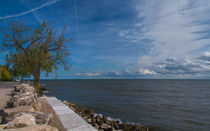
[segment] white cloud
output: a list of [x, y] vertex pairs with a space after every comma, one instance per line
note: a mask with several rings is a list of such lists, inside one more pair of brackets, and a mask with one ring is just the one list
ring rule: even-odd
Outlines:
[[101, 76], [103, 74], [99, 72], [95, 72], [93, 73], [77, 73], [74, 75], [79, 76], [83, 76], [92, 77]]
[[40, 9], [53, 4], [61, 0], [51, 0], [42, 5], [38, 7], [31, 9], [27, 11], [25, 11], [17, 14], [2, 16], [0, 16], [0, 19], [6, 19], [18, 17], [29, 14], [30, 13], [32, 13]]
[[127, 70], [123, 71], [113, 70], [105, 72], [93, 72], [77, 73], [75, 75], [76, 77], [95, 78], [131, 78], [146, 77], [154, 75], [156, 75], [156, 72], [146, 69], [142, 69], [138, 70]]
[[151, 71], [148, 69], [139, 69], [140, 74], [145, 75], [156, 75], [157, 73], [153, 71]]
[[[195, 59], [200, 53], [208, 51], [210, 47], [210, 37], [207, 37], [210, 33], [208, 30], [210, 29], [210, 24], [208, 24], [208, 20], [210, 9], [210, 4], [208, 0], [199, 0], [201, 1], [193, 0], [143, 0], [138, 0], [136, 5], [136, 9], [138, 13], [138, 17], [140, 20], [136, 24], [136, 28], [135, 33], [130, 33], [125, 33], [121, 36], [129, 39], [129, 43], [125, 46], [132, 46], [133, 41], [134, 42], [138, 42], [141, 47], [141, 40], [146, 39], [150, 40], [152, 45], [149, 52], [143, 56], [139, 56], [139, 61], [140, 68], [142, 73], [149, 73], [154, 74], [148, 71], [155, 69], [157, 69], [153, 71], [158, 74], [158, 68], [160, 73], [164, 68], [164, 66], [170, 66], [166, 62], [168, 58], [174, 58], [181, 62], [179, 66], [175, 63], [177, 66], [176, 70], [180, 72], [188, 73], [182, 69], [186, 66], [192, 66], [188, 71], [189, 73], [191, 68], [194, 71], [198, 69], [191, 65], [194, 64], [200, 67], [199, 71], [204, 70], [205, 65], [196, 59]], [[165, 70], [166, 72], [173, 73], [168, 70]], [[210, 54], [207, 53], [204, 55], [209, 56]], [[132, 32], [132, 28], [128, 30]], [[161, 62], [165, 64], [157, 64]], [[143, 70], [141, 69], [149, 69], [147, 70]], [[176, 71], [172, 71], [175, 73], [176, 75]], [[137, 28], [140, 26], [142, 28]], [[173, 69], [171, 65], [171, 70]], [[193, 63], [189, 63], [190, 62], [195, 62]], [[187, 60], [188, 59], [188, 64]]]
[[145, 30], [144, 35], [149, 39], [153, 39], [153, 51], [147, 55], [156, 59], [164, 59], [168, 57], [185, 57], [191, 55], [190, 53], [203, 48], [204, 46], [209, 45], [209, 39], [200, 39], [205, 34], [194, 33], [196, 32], [200, 32], [204, 30], [209, 28], [209, 25], [202, 25], [194, 23], [196, 21], [201, 19], [199, 15], [195, 15], [198, 14], [203, 13], [207, 14], [209, 12], [203, 12], [203, 10], [209, 10], [207, 9], [200, 10], [200, 8], [204, 8], [202, 4], [201, 7], [193, 7], [185, 10], [185, 8], [191, 4], [191, 0], [178, 0], [174, 1], [168, 0], [158, 0], [160, 1], [146, 2], [146, 9], [139, 11], [139, 17], [143, 17], [145, 18], [144, 22], [145, 26], [144, 25]]
[[205, 52], [203, 56], [208, 57], [210, 57], [210, 52]]

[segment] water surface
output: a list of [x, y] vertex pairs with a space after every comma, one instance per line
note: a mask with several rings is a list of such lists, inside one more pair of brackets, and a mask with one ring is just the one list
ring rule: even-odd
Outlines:
[[47, 87], [54, 90], [54, 92], [48, 95], [55, 96], [62, 100], [67, 100], [71, 102], [80, 104], [84, 106], [93, 108], [95, 112], [104, 114], [110, 116], [114, 118], [119, 118], [125, 121], [130, 122], [140, 123], [146, 125], [150, 125], [154, 126], [158, 130], [162, 130], [171, 131], [175, 130], [180, 131], [210, 131], [210, 80], [53, 80], [47, 81], [42, 81], [42, 83], [45, 83]]

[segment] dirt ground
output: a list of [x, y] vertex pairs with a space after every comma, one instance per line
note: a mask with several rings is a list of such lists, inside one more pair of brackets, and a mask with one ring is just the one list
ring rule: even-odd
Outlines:
[[1, 110], [7, 105], [7, 101], [12, 97], [8, 94], [10, 94], [12, 90], [15, 86], [16, 84], [17, 86], [17, 82], [0, 82], [0, 110]]

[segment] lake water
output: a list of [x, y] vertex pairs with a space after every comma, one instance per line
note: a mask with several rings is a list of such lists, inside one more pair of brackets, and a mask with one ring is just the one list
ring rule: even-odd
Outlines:
[[156, 130], [171, 131], [210, 131], [210, 80], [50, 80], [41, 82], [47, 85], [45, 86], [55, 91], [48, 95], [57, 97], [62, 100], [66, 100], [70, 102], [77, 103], [86, 107], [93, 108], [95, 112], [110, 116], [110, 117], [122, 119], [124, 121], [138, 123], [145, 125], [149, 125], [154, 126]]

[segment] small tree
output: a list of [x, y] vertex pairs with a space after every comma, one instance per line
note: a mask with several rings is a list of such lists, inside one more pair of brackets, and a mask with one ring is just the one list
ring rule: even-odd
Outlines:
[[[66, 39], [64, 34], [65, 28], [64, 29], [59, 36], [56, 33], [50, 25], [44, 22], [40, 25], [31, 27], [26, 25], [22, 22], [12, 22], [8, 24], [8, 26], [2, 31], [5, 31], [4, 39], [2, 44], [3, 50], [9, 49], [7, 50], [9, 50], [11, 54], [26, 58], [22, 61], [18, 61], [18, 63], [20, 62], [20, 64], [27, 63], [26, 65], [29, 69], [29, 72], [31, 72], [34, 78], [34, 83], [39, 89], [40, 80], [40, 76], [42, 72], [46, 74], [48, 77], [48, 74], [54, 70], [58, 70], [58, 65], [63, 64], [65, 69], [69, 69], [70, 66], [67, 63], [67, 62], [65, 58], [70, 55], [70, 51], [67, 47], [66, 43], [72, 41]], [[17, 64], [15, 60], [11, 62], [15, 65]], [[16, 59], [18, 57], [11, 57]], [[21, 55], [19, 54], [21, 51]]]

